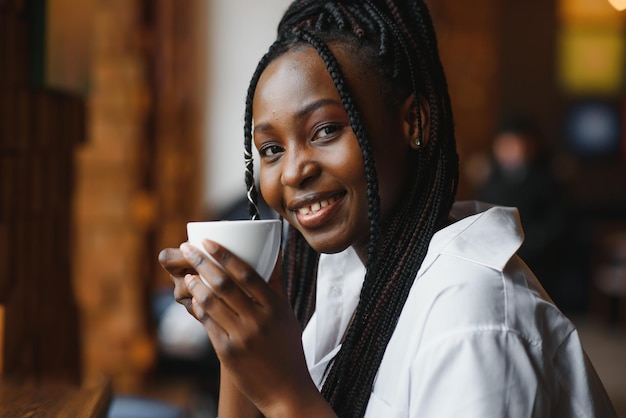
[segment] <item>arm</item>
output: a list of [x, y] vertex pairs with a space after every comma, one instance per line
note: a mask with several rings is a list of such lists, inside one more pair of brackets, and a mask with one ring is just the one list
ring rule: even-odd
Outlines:
[[233, 383], [226, 370], [222, 370], [220, 374], [220, 386], [219, 393], [218, 416], [221, 418], [260, 418], [263, 416], [260, 412], [239, 390]]
[[[253, 403], [244, 395], [243, 395], [234, 384], [226, 371], [222, 369], [220, 379], [220, 385], [218, 414], [219, 418], [262, 418], [263, 416]], [[309, 417], [313, 418], [336, 417], [335, 413], [322, 397], [313, 396], [310, 400], [302, 398], [302, 404], [286, 402], [275, 405], [272, 411], [268, 413], [267, 417], [293, 417], [304, 418]]]

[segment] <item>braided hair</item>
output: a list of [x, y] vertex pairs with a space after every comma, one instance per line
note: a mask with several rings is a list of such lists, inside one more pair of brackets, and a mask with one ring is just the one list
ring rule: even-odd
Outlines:
[[[445, 222], [454, 200], [458, 182], [458, 159], [456, 151], [452, 111], [444, 72], [439, 57], [434, 29], [427, 7], [422, 0], [295, 0], [279, 22], [277, 39], [259, 63], [254, 73], [247, 93], [244, 130], [246, 176], [251, 218], [257, 217], [255, 184], [252, 167], [252, 101], [260, 76], [270, 62], [290, 50], [304, 46], [313, 47], [322, 59], [338, 91], [363, 154], [367, 188], [370, 235], [365, 278], [357, 308], [340, 350], [328, 367], [321, 393], [340, 417], [362, 417], [366, 409], [376, 374], [405, 302], [428, 248], [432, 236]], [[385, 220], [381, 219], [377, 177], [372, 144], [353, 97], [346, 84], [339, 65], [328, 45], [339, 45], [349, 51], [351, 58], [359, 60], [360, 67], [375, 72], [388, 106], [399, 105], [411, 94], [417, 103], [424, 102], [428, 104], [430, 122], [428, 139], [412, 157], [409, 186], [402, 204]], [[304, 327], [314, 311], [315, 290], [318, 255], [295, 228], [289, 226], [283, 260], [287, 292], [295, 312]], [[419, 140], [423, 137], [422, 121], [418, 110]]]

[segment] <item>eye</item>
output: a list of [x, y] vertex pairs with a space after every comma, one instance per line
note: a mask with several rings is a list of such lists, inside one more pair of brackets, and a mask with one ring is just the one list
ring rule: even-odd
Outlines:
[[262, 146], [259, 150], [259, 155], [263, 158], [270, 158], [275, 157], [281, 153], [283, 152], [283, 148], [277, 145], [272, 144], [268, 144], [264, 146]]
[[342, 126], [338, 125], [324, 125], [316, 131], [313, 140], [319, 140], [330, 139], [334, 138], [337, 133], [342, 130]]

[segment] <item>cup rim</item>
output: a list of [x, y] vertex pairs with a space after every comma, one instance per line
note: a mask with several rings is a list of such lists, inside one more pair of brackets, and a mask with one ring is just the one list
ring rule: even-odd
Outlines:
[[257, 220], [247, 219], [237, 219], [233, 220], [225, 219], [224, 220], [202, 221], [191, 221], [187, 222], [188, 226], [190, 224], [200, 224], [217, 223], [224, 222], [247, 223], [251, 222], [260, 223], [278, 223], [283, 222], [279, 219], [261, 219]]

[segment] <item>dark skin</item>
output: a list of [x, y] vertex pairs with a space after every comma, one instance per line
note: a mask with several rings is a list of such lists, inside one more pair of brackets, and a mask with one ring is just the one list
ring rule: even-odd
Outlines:
[[[338, 93], [321, 59], [311, 47], [287, 52], [269, 64], [259, 81], [253, 104], [255, 145], [261, 156], [261, 190], [268, 204], [301, 232], [315, 250], [328, 253], [339, 252], [352, 245], [364, 264], [367, 256], [368, 230], [366, 183], [361, 152]], [[204, 247], [222, 266], [225, 271], [196, 249], [185, 243], [178, 249], [164, 249], [158, 257], [162, 265], [173, 277], [175, 299], [204, 325], [219, 358], [222, 369], [220, 388], [219, 417], [258, 417], [261, 413], [267, 417], [332, 417], [336, 416], [310, 378], [302, 349], [300, 327], [279, 284], [281, 273], [277, 267], [268, 284], [249, 266], [214, 242], [204, 241]], [[358, 104], [374, 145], [379, 181], [383, 220], [401, 200], [406, 185], [407, 161], [417, 137], [415, 106], [411, 95], [399, 108], [389, 109], [377, 90], [369, 88], [375, 80], [361, 72], [339, 45], [332, 48], [340, 63]], [[427, 130], [427, 112], [421, 109], [423, 122]]]

